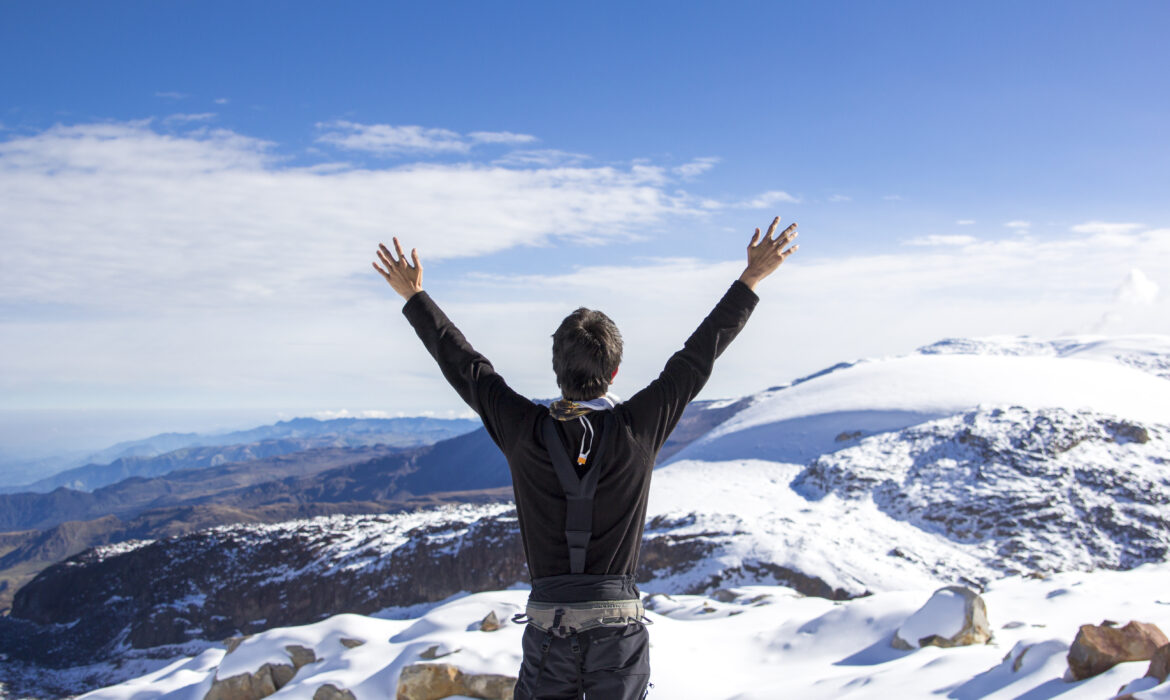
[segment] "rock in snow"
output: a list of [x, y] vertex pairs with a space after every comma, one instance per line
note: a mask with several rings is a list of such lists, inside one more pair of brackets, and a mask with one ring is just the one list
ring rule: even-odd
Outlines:
[[1155, 624], [1132, 621], [1122, 628], [1111, 625], [1081, 625], [1068, 654], [1068, 663], [1073, 679], [1080, 680], [1097, 675], [1123, 662], [1142, 661], [1150, 660], [1158, 648], [1170, 642], [1162, 631]]
[[441, 663], [418, 663], [403, 668], [400, 674], [396, 694], [397, 700], [438, 700], [451, 697], [468, 697], [489, 700], [512, 700], [516, 677], [493, 674], [467, 674], [454, 665]]
[[985, 602], [975, 591], [961, 586], [949, 586], [936, 591], [925, 605], [904, 622], [892, 639], [892, 646], [899, 649], [909, 650], [927, 646], [951, 647], [985, 643], [992, 639]]

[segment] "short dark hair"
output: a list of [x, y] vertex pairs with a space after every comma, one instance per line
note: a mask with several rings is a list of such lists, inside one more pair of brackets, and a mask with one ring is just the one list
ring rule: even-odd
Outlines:
[[565, 399], [581, 401], [600, 397], [605, 394], [621, 361], [623, 348], [621, 334], [612, 320], [602, 312], [585, 308], [579, 308], [563, 320], [553, 336], [553, 367], [558, 384]]

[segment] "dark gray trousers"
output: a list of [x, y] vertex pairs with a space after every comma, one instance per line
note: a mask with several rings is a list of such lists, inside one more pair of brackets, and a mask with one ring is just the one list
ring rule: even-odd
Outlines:
[[551, 635], [529, 624], [523, 636], [523, 659], [513, 700], [639, 700], [646, 697], [650, 671], [648, 631], [644, 625], [632, 623], [622, 627], [600, 627], [566, 637]]

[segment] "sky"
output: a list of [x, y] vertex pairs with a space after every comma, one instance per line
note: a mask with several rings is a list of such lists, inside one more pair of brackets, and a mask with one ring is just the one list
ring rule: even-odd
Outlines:
[[397, 236], [422, 256], [425, 288], [514, 387], [529, 397], [554, 397], [550, 333], [578, 305], [603, 309], [616, 320], [626, 339], [626, 357], [614, 391], [629, 396], [653, 377], [743, 269], [747, 240], [775, 216], [799, 224], [801, 250], [757, 289], [762, 299], [747, 328], [723, 356], [701, 399], [749, 394], [842, 361], [894, 354], [952, 336], [1170, 333], [1170, 5], [1163, 2], [874, 2], [413, 3], [0, 2], [0, 458], [179, 430], [240, 427], [296, 416], [467, 414], [399, 313], [401, 301], [370, 266], [377, 243]]

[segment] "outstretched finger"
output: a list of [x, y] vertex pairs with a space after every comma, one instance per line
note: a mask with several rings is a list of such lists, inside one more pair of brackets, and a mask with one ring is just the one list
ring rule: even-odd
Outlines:
[[376, 262], [372, 262], [371, 264], [378, 273], [388, 281], [390, 280], [388, 273], [383, 270], [378, 266]]
[[421, 270], [421, 263], [416, 248], [412, 248], [411, 255], [413, 262], [414, 267]]
[[401, 246], [397, 238], [394, 236], [393, 241], [398, 258], [395, 262], [398, 263], [405, 263], [405, 255]]
[[788, 257], [799, 249], [799, 244], [784, 251], [780, 256], [781, 262], [787, 259]]
[[388, 270], [393, 267], [392, 255], [386, 247], [380, 244], [380, 248], [376, 253]]
[[796, 224], [794, 223], [785, 229], [780, 236], [777, 237], [776, 241], [778, 245], [783, 246], [787, 244], [797, 237]]
[[773, 221], [769, 227], [767, 231], [766, 238], [771, 238], [780, 220], [778, 215]]
[[760, 238], [760, 229], [757, 227], [749, 243], [749, 249], [755, 246], [758, 242]]

